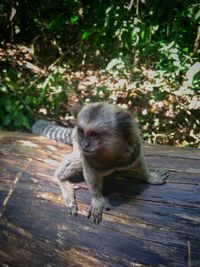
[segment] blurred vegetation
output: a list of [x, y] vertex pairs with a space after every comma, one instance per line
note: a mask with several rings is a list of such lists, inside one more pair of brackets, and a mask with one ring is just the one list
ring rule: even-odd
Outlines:
[[129, 0], [125, 1], [119, 0], [106, 1], [98, 0], [94, 1], [80, 0], [35, 1], [31, 0], [18, 1], [14, 0], [2, 0], [0, 4], [0, 33], [1, 37], [0, 56], [0, 130], [8, 130], [29, 131], [34, 120], [40, 117], [45, 117], [61, 123], [67, 126], [71, 122], [69, 108], [75, 102], [82, 102], [105, 101], [118, 104], [130, 110], [137, 118], [142, 129], [144, 139], [150, 142], [170, 145], [199, 147], [200, 141], [200, 41], [200, 4], [198, 0]]

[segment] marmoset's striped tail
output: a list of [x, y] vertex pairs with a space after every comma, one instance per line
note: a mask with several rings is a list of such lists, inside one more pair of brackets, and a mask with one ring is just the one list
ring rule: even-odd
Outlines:
[[32, 132], [39, 135], [44, 136], [50, 139], [57, 140], [55, 141], [61, 142], [67, 144], [72, 144], [72, 139], [73, 129], [71, 128], [67, 128], [56, 125], [53, 124], [45, 120], [41, 120], [43, 119], [36, 121], [34, 125], [32, 127]]

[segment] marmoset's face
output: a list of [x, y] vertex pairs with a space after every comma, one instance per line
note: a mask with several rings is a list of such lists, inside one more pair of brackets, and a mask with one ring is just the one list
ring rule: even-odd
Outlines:
[[84, 154], [93, 154], [103, 150], [104, 146], [104, 144], [106, 141], [106, 137], [107, 137], [106, 133], [92, 129], [88, 128], [84, 129], [80, 127], [77, 128], [78, 133], [79, 141], [80, 146]]
[[89, 105], [84, 108], [78, 113], [76, 125], [77, 125], [77, 130], [80, 148], [84, 154], [91, 155], [95, 154], [102, 157], [110, 157], [114, 158], [119, 155], [114, 155], [120, 151], [119, 147], [123, 145], [123, 141], [124, 142], [128, 141], [126, 139], [130, 137], [132, 129], [132, 120], [130, 116], [125, 112], [117, 107], [111, 106], [102, 103], [98, 104]]

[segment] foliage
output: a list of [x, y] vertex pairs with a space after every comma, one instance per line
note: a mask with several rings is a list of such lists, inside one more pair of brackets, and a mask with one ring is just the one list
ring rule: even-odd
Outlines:
[[26, 76], [25, 80], [13, 69], [8, 68], [3, 74], [3, 81], [0, 87], [1, 96], [0, 101], [0, 108], [1, 129], [18, 130], [30, 130], [33, 120], [36, 115], [35, 113], [40, 113], [44, 115], [53, 116], [57, 117], [63, 113], [64, 114], [66, 109], [63, 102], [67, 102], [69, 93], [70, 95], [71, 88], [68, 84], [65, 76], [60, 69], [56, 69], [49, 74], [45, 77], [41, 77], [38, 81], [37, 77]]
[[143, 129], [143, 136], [147, 141], [165, 144], [199, 146], [200, 141], [199, 130], [199, 115], [200, 62], [199, 58], [200, 48], [200, 3], [196, 0], [156, 0], [150, 1], [146, 0], [128, 1], [117, 0], [109, 1], [66, 0], [60, 1], [35, 1], [31, 0], [21, 1], [13, 0], [0, 2], [0, 33], [2, 42], [0, 52], [1, 61], [0, 96], [0, 129], [17, 130], [29, 130], [36, 117], [46, 117], [66, 123], [69, 105], [76, 101], [88, 102], [95, 101], [110, 101], [127, 108], [137, 116]]

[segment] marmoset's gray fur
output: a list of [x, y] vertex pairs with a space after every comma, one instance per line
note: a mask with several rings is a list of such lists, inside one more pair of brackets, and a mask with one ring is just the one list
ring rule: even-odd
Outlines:
[[55, 139], [64, 143], [73, 143], [73, 152], [65, 157], [56, 171], [55, 176], [59, 182], [65, 202], [69, 209], [71, 215], [77, 215], [77, 209], [74, 196], [73, 186], [68, 180], [68, 178], [82, 171], [83, 171], [84, 178], [88, 185], [92, 196], [91, 204], [88, 213], [88, 217], [92, 217], [95, 223], [99, 223], [102, 219], [102, 212], [105, 206], [105, 201], [102, 194], [103, 178], [112, 172], [124, 170], [133, 170], [137, 178], [141, 179], [150, 184], [163, 184], [167, 177], [167, 171], [161, 170], [154, 173], [150, 173], [147, 167], [146, 161], [144, 157], [142, 141], [140, 133], [137, 124], [130, 114], [116, 106], [103, 103], [94, 103], [84, 107], [75, 114], [76, 121], [76, 125], [73, 130], [62, 127], [58, 127], [47, 122], [39, 120], [33, 127], [33, 132], [42, 135]]

